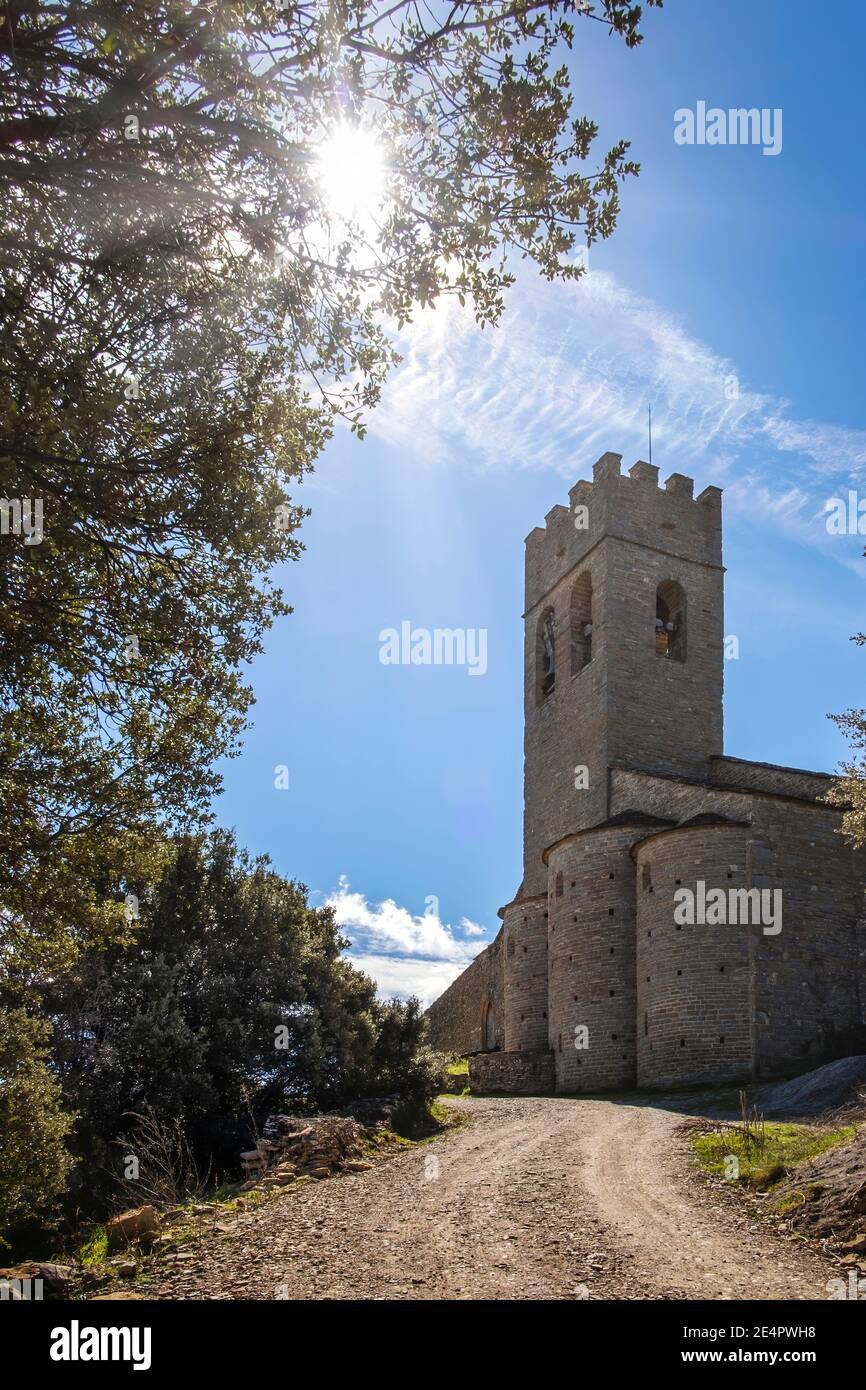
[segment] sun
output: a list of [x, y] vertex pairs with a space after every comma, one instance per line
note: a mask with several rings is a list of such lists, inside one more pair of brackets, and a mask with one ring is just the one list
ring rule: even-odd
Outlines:
[[316, 162], [316, 176], [327, 211], [332, 215], [344, 221], [364, 222], [372, 219], [386, 199], [387, 163], [382, 145], [375, 132], [368, 127], [344, 122], [332, 128], [320, 148]]

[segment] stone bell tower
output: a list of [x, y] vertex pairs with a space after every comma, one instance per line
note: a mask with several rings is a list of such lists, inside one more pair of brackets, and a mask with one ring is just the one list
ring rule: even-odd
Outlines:
[[708, 487], [694, 500], [692, 479], [674, 473], [660, 490], [657, 468], [640, 461], [622, 476], [620, 455], [607, 453], [594, 465], [593, 482], [580, 481], [570, 490], [570, 507], [556, 506], [526, 540], [524, 700], [524, 878], [516, 899], [503, 909], [505, 1027], [506, 1051], [554, 1055], [558, 1088], [578, 1086], [578, 1057], [563, 1044], [593, 976], [591, 1017], [608, 1042], [579, 1073], [581, 1086], [591, 1072], [601, 1084], [632, 1084], [635, 1073], [635, 995], [634, 880], [628, 855], [640, 829], [605, 829], [610, 816], [610, 768], [625, 765], [672, 776], [706, 778], [712, 755], [722, 753], [723, 591], [720, 489]]
[[608, 816], [608, 768], [631, 764], [671, 775], [706, 777], [710, 756], [722, 753], [723, 615], [723, 569], [721, 555], [721, 490], [709, 486], [694, 500], [692, 479], [675, 473], [659, 489], [658, 468], [640, 461], [622, 476], [620, 455], [607, 453], [594, 465], [593, 482], [579, 481], [569, 493], [570, 507], [556, 506], [526, 540], [524, 707], [524, 896], [547, 893], [547, 873], [541, 854], [560, 838], [603, 822]]

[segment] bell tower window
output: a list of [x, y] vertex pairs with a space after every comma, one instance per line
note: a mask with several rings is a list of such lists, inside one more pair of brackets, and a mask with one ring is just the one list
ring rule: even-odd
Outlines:
[[556, 643], [554, 609], [547, 609], [542, 616], [539, 624], [537, 650], [539, 685], [539, 699], [544, 700], [555, 689], [556, 675]]
[[578, 577], [572, 589], [570, 615], [571, 657], [571, 674], [575, 675], [591, 662], [592, 656], [593, 615], [592, 610], [592, 581], [589, 573], [584, 573]]
[[686, 658], [686, 599], [684, 591], [680, 585], [674, 581], [665, 581], [657, 588], [655, 626], [655, 649], [656, 655], [672, 660], [684, 662]]

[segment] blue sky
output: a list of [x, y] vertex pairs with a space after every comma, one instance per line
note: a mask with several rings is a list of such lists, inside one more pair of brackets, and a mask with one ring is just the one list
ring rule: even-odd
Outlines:
[[[419, 315], [400, 343], [404, 355], [362, 444], [341, 431], [298, 496], [314, 513], [303, 529], [306, 553], [280, 577], [296, 612], [276, 626], [251, 674], [257, 701], [242, 757], [227, 764], [217, 814], [253, 852], [268, 851], [280, 870], [307, 883], [316, 902], [335, 901], [356, 960], [373, 973], [383, 992], [434, 997], [499, 928], [496, 909], [511, 898], [521, 879], [523, 538], [606, 449], [623, 454], [625, 467], [646, 454], [646, 404], [654, 402], [654, 463], [725, 489], [726, 632], [739, 637], [740, 660], [726, 662], [725, 740], [731, 755], [832, 771], [846, 750], [826, 712], [862, 703], [864, 654], [847, 639], [864, 625], [864, 537], [827, 535], [825, 500], [866, 486], [866, 428], [862, 389], [866, 206], [860, 154], [865, 141], [861, 70], [866, 18], [856, 6], [831, 19], [803, 0], [667, 0], [663, 11], [645, 14], [643, 48], [630, 52], [598, 26], [581, 24], [571, 64], [576, 113], [598, 120], [600, 151], [626, 136], [643, 173], [627, 187], [615, 237], [591, 248], [588, 275], [576, 285], [548, 285], [524, 262], [499, 329], [482, 333], [455, 304]], [[673, 140], [674, 112], [703, 100], [709, 106], [782, 108], [782, 151], [773, 158], [756, 146], [680, 146]], [[473, 679], [464, 667], [381, 665], [378, 633], [405, 620], [420, 626], [487, 629], [487, 672]], [[289, 790], [274, 789], [275, 765], [289, 767]], [[730, 400], [723, 383], [736, 376], [740, 396]]]

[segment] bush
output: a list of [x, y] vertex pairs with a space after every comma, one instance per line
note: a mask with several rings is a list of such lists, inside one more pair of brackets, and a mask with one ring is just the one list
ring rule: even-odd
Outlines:
[[157, 883], [137, 888], [141, 916], [130, 945], [85, 953], [47, 992], [46, 1006], [55, 1022], [56, 1050], [68, 1100], [81, 1115], [74, 1134], [75, 1151], [82, 1159], [76, 1198], [86, 1213], [100, 1218], [119, 1199], [129, 1206], [138, 1198], [123, 1163], [133, 1153], [143, 1169], [133, 1116], [147, 1115], [160, 1134], [172, 1134], [174, 1147], [187, 1145], [190, 1166], [215, 1181], [237, 1174], [237, 1157], [268, 1113], [328, 1110], [365, 1096], [399, 1095], [406, 1126], [420, 1124], [441, 1084], [443, 1061], [424, 1046], [425, 1025], [418, 1000], [380, 1002], [373, 980], [348, 964], [332, 908], [309, 908], [304, 886], [275, 874], [268, 860], [239, 852], [231, 833], [221, 831], [172, 841]]
[[72, 1162], [63, 1144], [74, 1119], [62, 1109], [60, 1085], [46, 1062], [51, 1034], [50, 1024], [28, 1015], [23, 1008], [0, 1007], [0, 1247], [10, 1247], [13, 1237], [37, 1217], [45, 1222], [55, 1214]]

